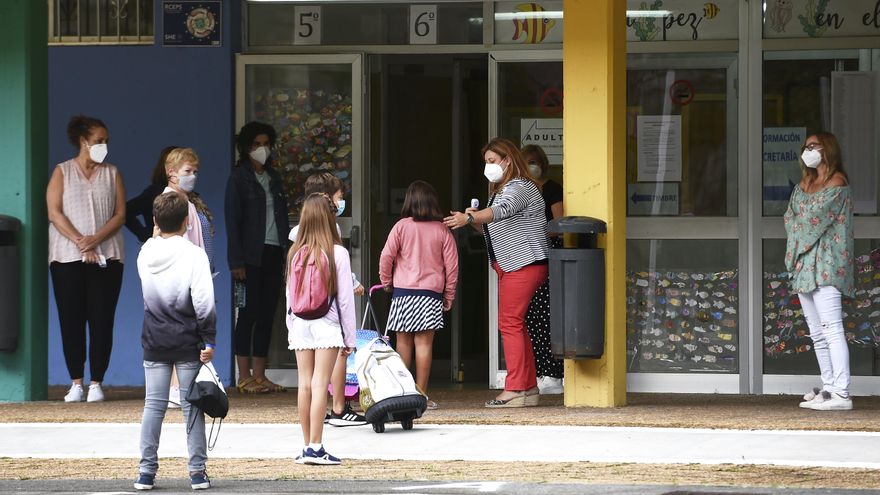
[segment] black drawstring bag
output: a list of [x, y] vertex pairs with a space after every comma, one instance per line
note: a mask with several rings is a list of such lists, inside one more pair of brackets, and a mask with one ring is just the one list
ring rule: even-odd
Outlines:
[[[229, 407], [228, 397], [211, 362], [202, 364], [189, 387], [185, 399], [191, 404], [190, 417], [187, 427], [187, 435], [191, 432], [196, 420], [195, 409], [214, 419], [208, 437], [208, 450], [212, 450], [216, 443], [223, 420], [228, 413]], [[217, 428], [217, 436], [211, 441], [217, 417], [221, 420]]]

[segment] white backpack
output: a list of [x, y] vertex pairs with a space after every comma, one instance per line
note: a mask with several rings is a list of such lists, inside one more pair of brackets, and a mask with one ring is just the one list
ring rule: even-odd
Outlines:
[[381, 338], [375, 338], [356, 352], [356, 370], [360, 392], [360, 404], [365, 411], [377, 403], [389, 398], [413, 395], [421, 395], [410, 372], [407, 368], [398, 354]]

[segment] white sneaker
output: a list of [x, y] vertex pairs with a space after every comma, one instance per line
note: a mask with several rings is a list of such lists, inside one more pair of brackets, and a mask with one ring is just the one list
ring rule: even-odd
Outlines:
[[181, 408], [180, 401], [181, 400], [180, 395], [180, 391], [179, 387], [171, 387], [169, 391], [168, 409], [177, 409]]
[[826, 397], [822, 390], [815, 387], [812, 392], [804, 395], [804, 401], [799, 404], [799, 407], [807, 409], [813, 409], [813, 405], [820, 403], [826, 400]]
[[564, 391], [562, 378], [543, 376], [538, 378], [537, 386], [541, 395], [547, 395], [562, 394]]
[[81, 402], [85, 400], [85, 396], [82, 384], [72, 384], [72, 385], [68, 392], [64, 397], [64, 402]]
[[823, 397], [822, 401], [815, 401], [810, 402], [810, 409], [822, 411], [833, 411], [852, 410], [853, 408], [852, 400], [848, 397], [844, 397], [836, 393], [830, 393], [824, 390], [818, 397]]
[[102, 388], [100, 383], [94, 383], [89, 386], [89, 390], [88, 395], [87, 402], [99, 402], [104, 401], [104, 396]]

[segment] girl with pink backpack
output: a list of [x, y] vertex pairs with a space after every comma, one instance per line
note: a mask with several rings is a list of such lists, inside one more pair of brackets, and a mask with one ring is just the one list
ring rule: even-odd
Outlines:
[[335, 225], [335, 207], [327, 194], [315, 193], [308, 196], [302, 207], [298, 236], [288, 255], [287, 288], [293, 319], [289, 327], [289, 349], [295, 350], [298, 373], [298, 411], [304, 439], [302, 454], [296, 458], [296, 463], [321, 465], [340, 464], [340, 459], [326, 452], [322, 442], [323, 425], [326, 409], [328, 385], [339, 350], [347, 357], [355, 348], [355, 310], [349, 252], [343, 247]]

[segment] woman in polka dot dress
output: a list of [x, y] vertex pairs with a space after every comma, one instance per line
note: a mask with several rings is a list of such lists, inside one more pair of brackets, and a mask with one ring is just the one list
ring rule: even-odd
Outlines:
[[[561, 394], [563, 390], [562, 381], [564, 368], [562, 360], [553, 358], [551, 353], [550, 330], [550, 294], [548, 281], [538, 288], [531, 300], [526, 316], [526, 324], [532, 344], [535, 358], [540, 394]], [[543, 149], [535, 145], [527, 145], [521, 150], [527, 161], [530, 173], [540, 187], [545, 204], [545, 214], [548, 221], [563, 216], [563, 190], [561, 185], [546, 177], [549, 161]], [[561, 247], [561, 239], [553, 236], [550, 240], [551, 249]]]

